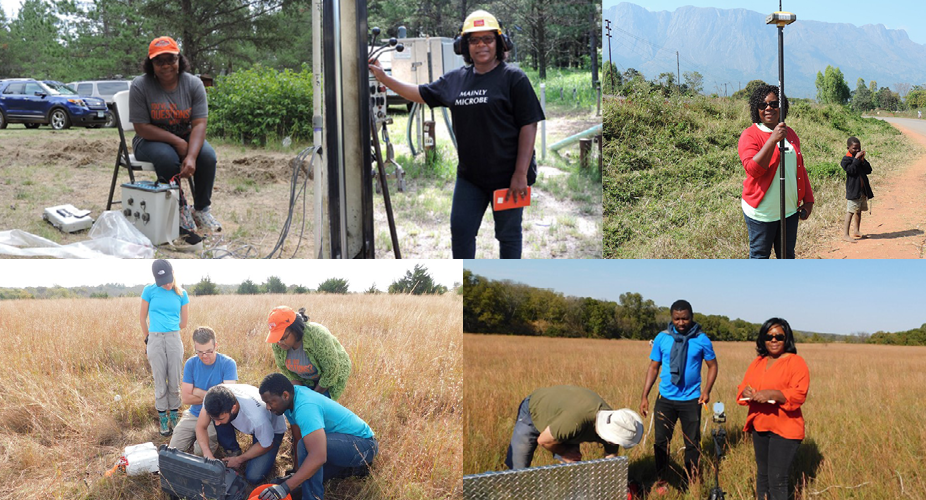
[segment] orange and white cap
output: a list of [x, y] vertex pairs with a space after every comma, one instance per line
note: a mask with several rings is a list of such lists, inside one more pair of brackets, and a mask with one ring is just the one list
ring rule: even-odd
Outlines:
[[296, 316], [296, 312], [288, 306], [279, 306], [270, 311], [268, 318], [268, 323], [270, 331], [266, 340], [267, 343], [276, 343], [282, 338], [286, 329], [295, 322]]
[[177, 42], [170, 37], [165, 36], [163, 37], [159, 37], [153, 40], [149, 45], [149, 51], [148, 55], [149, 59], [153, 59], [159, 55], [164, 54], [179, 54], [180, 52]]

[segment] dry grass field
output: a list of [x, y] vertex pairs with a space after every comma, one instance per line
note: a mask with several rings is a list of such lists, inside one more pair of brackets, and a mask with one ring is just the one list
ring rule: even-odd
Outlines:
[[[137, 318], [140, 298], [0, 301], [0, 486], [0, 499], [162, 499], [157, 475], [129, 477], [119, 473], [107, 480], [102, 474], [113, 466], [125, 446], [151, 441], [158, 445], [168, 442], [157, 433], [152, 381]], [[329, 483], [326, 499], [448, 499], [461, 472], [462, 351], [461, 346], [462, 304], [460, 296], [330, 295], [192, 296], [189, 327], [182, 333], [187, 357], [193, 354], [189, 336], [197, 325], [210, 325], [218, 332], [218, 350], [237, 360], [240, 382], [256, 385], [276, 368], [265, 340], [267, 313], [278, 304], [306, 308], [311, 320], [327, 325], [349, 352], [354, 368], [341, 402], [371, 425], [381, 445], [370, 478]], [[292, 465], [288, 436], [277, 462], [278, 473]]]
[[[806, 360], [811, 372], [811, 385], [804, 411], [807, 436], [798, 452], [792, 477], [796, 499], [926, 499], [926, 397], [921, 393], [926, 385], [926, 348], [835, 344], [800, 344], [797, 351]], [[595, 390], [613, 406], [638, 409], [650, 346], [644, 341], [558, 339], [464, 334], [464, 361], [467, 377], [464, 393], [464, 474], [504, 469], [505, 456], [519, 402], [536, 388], [564, 384], [580, 385]], [[755, 352], [753, 343], [714, 343], [720, 370], [711, 401], [723, 401], [727, 407], [728, 457], [721, 463], [720, 482], [729, 500], [754, 499], [755, 461], [749, 436], [741, 433], [747, 411], [734, 403], [736, 388]], [[704, 499], [713, 485], [714, 462], [709, 409], [702, 411], [702, 422], [708, 422], [702, 437], [704, 484], [695, 483], [686, 494], [672, 490], [667, 499]], [[650, 485], [655, 478], [651, 431], [644, 444], [622, 453], [630, 458], [630, 478]], [[671, 448], [674, 464], [682, 464], [682, 442], [678, 426]], [[585, 459], [602, 458], [602, 447], [585, 443], [582, 450]], [[551, 453], [538, 450], [533, 465], [554, 464]], [[657, 392], [655, 387], [649, 399], [651, 409]], [[650, 417], [643, 422], [650, 429]]]

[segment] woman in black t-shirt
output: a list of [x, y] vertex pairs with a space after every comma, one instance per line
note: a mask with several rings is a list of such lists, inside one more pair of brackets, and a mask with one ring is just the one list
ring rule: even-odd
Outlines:
[[[506, 190], [505, 199], [527, 197], [529, 185], [535, 181], [537, 169], [533, 151], [538, 121], [545, 119], [542, 108], [525, 74], [520, 69], [505, 64], [506, 52], [511, 49], [510, 41], [502, 34], [495, 16], [478, 9], [466, 18], [460, 35], [455, 42], [455, 50], [462, 55], [468, 66], [448, 72], [435, 82], [420, 86], [400, 81], [384, 73], [376, 60], [368, 66], [379, 81], [406, 99], [433, 107], [444, 106], [450, 108], [453, 119], [453, 129], [457, 139], [459, 164], [451, 212], [451, 229], [453, 258], [475, 258], [475, 239], [485, 211], [491, 202], [494, 190]], [[523, 208], [493, 211], [496, 238], [499, 242], [500, 258], [520, 258], [522, 245], [521, 223]]]

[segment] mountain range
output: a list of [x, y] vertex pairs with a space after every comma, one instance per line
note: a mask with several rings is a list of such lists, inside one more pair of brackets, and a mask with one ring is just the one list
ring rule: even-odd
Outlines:
[[[744, 9], [681, 7], [673, 11], [651, 12], [636, 4], [623, 2], [603, 10], [603, 19], [611, 21], [611, 52], [620, 72], [633, 67], [651, 81], [664, 72], [676, 73], [676, 50], [681, 73], [696, 71], [703, 74], [703, 93], [731, 94], [751, 80], [759, 79], [771, 84], [778, 83], [778, 29], [765, 23], [766, 14]], [[905, 31], [888, 29], [881, 24], [857, 26], [849, 24], [801, 20], [798, 13], [798, 21], [784, 28], [785, 74], [785, 92], [792, 97], [816, 98], [815, 76], [829, 65], [840, 68], [850, 89], [855, 90], [857, 78], [863, 78], [867, 86], [874, 79], [879, 87], [889, 87], [896, 91], [895, 84], [926, 85], [926, 46], [911, 41]], [[606, 23], [602, 23], [604, 59], [608, 59], [608, 43]]]

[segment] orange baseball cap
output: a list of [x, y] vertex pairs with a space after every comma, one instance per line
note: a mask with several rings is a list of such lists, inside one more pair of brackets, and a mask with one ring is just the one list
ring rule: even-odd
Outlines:
[[162, 54], [179, 54], [180, 52], [177, 42], [170, 37], [165, 36], [154, 39], [149, 45], [149, 51], [148, 56], [150, 60]]
[[268, 318], [268, 323], [270, 331], [265, 342], [272, 343], [276, 343], [282, 338], [287, 327], [293, 324], [297, 315], [290, 307], [284, 306], [278, 306], [271, 311]]

